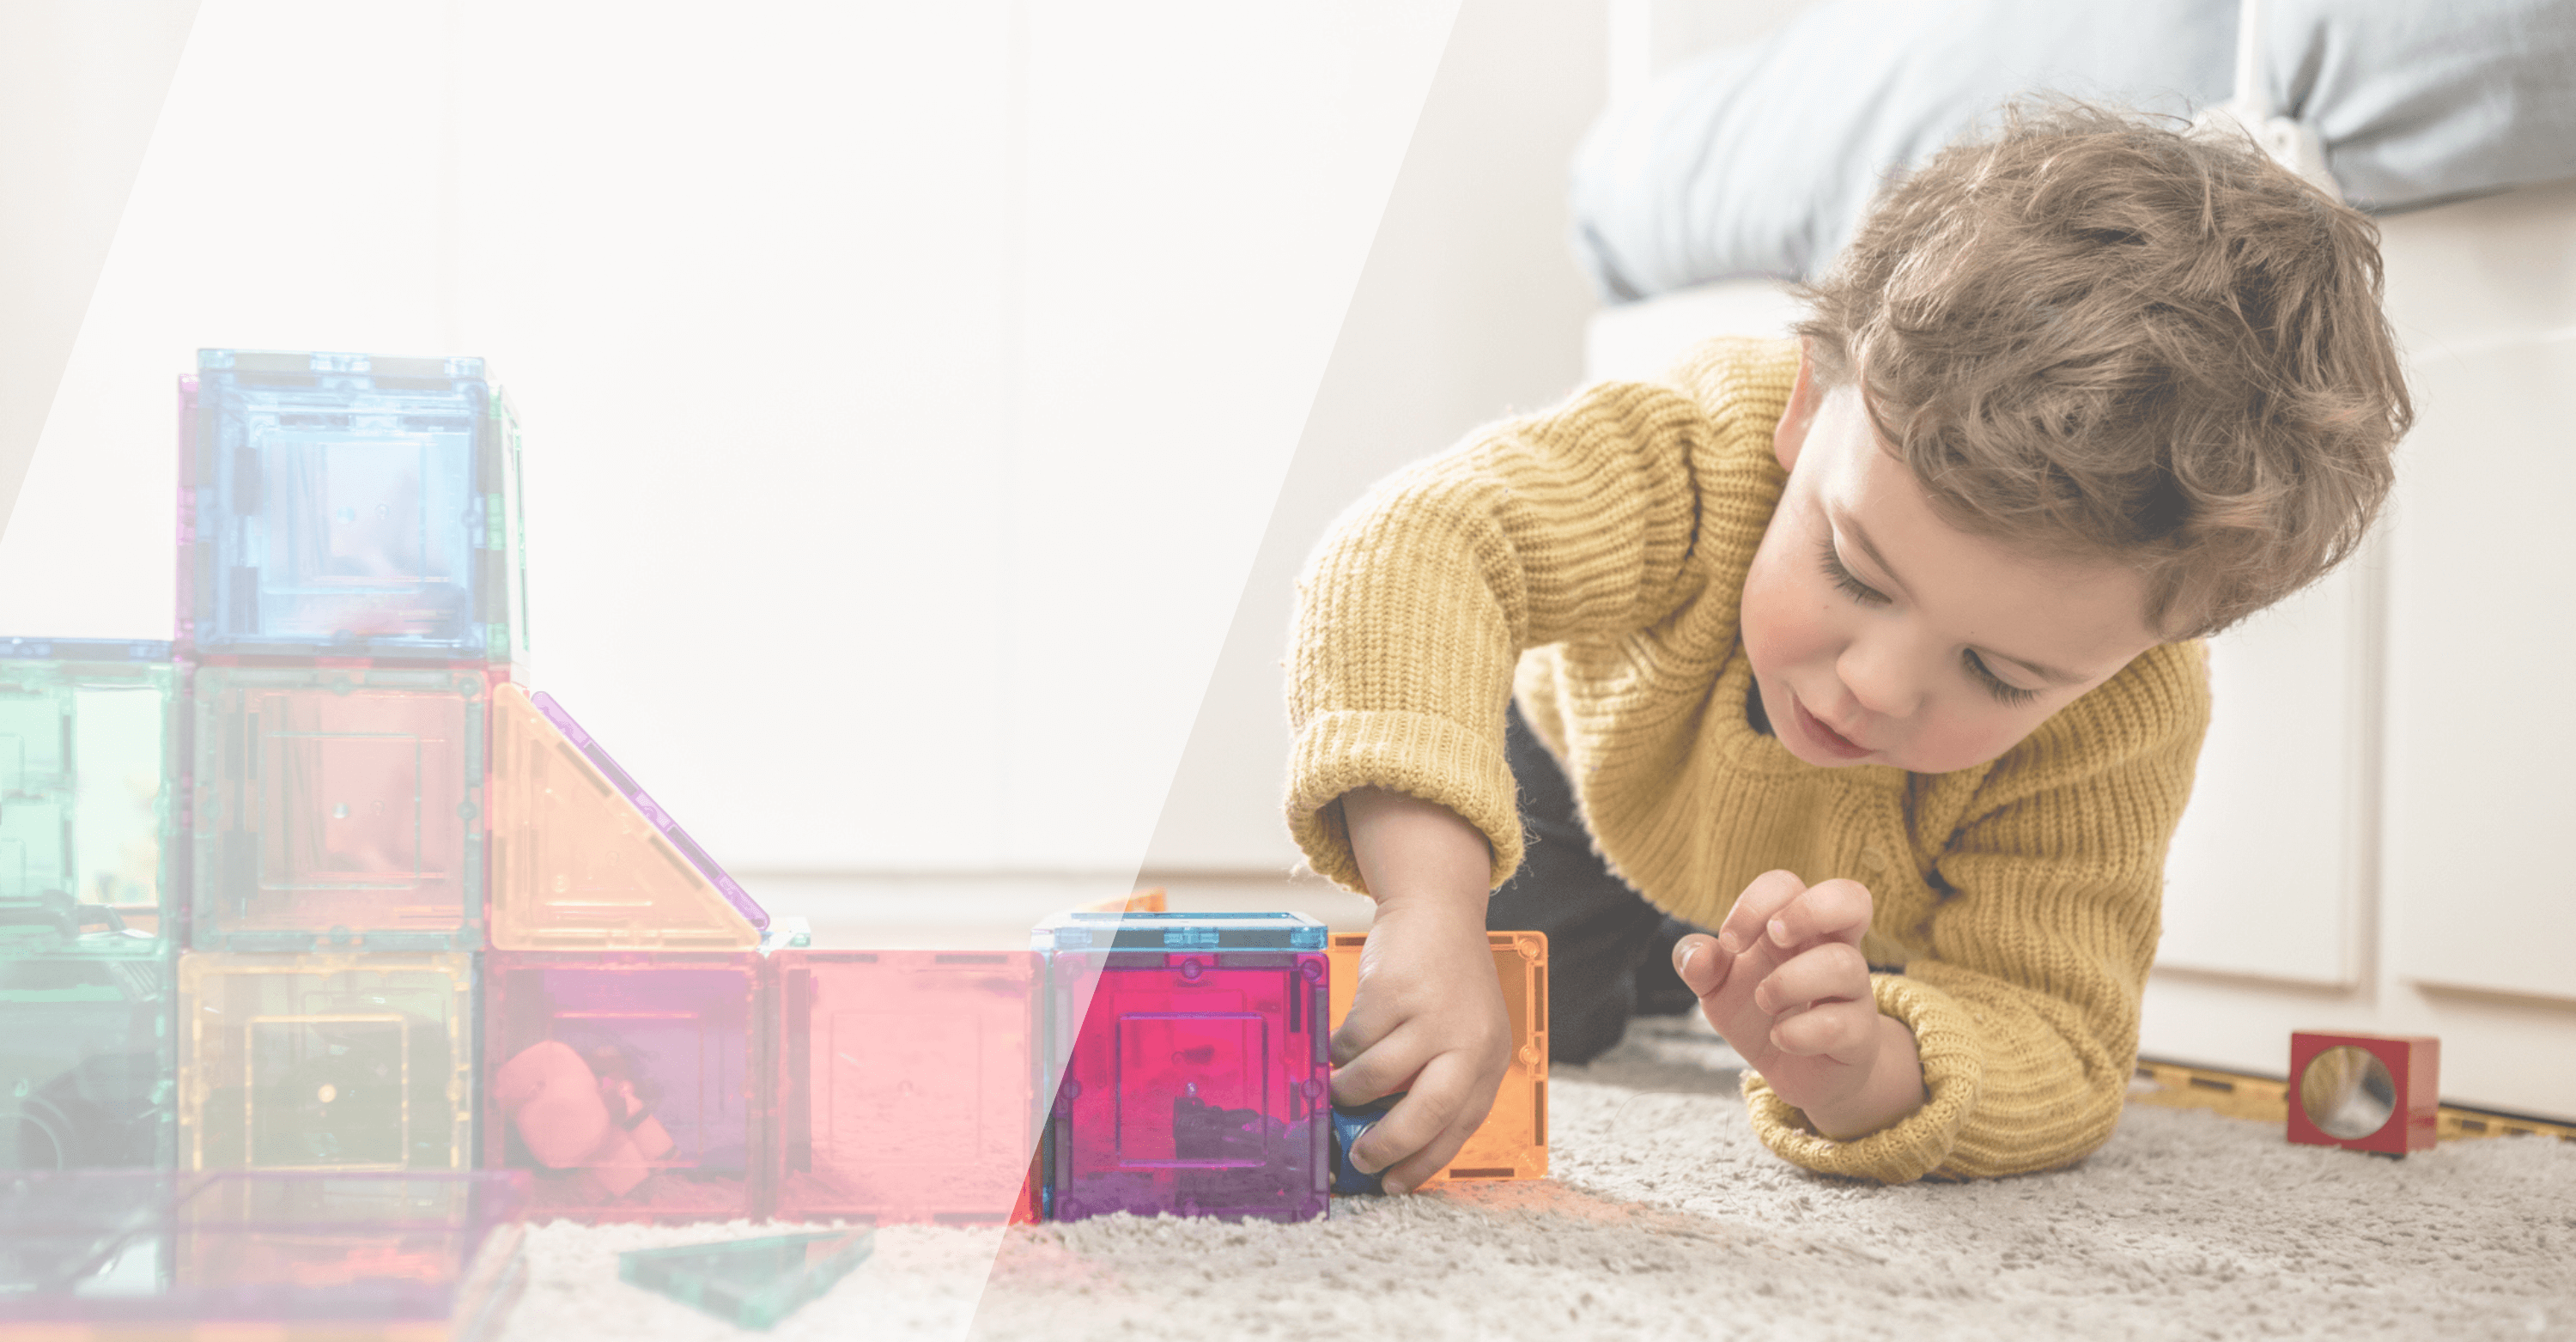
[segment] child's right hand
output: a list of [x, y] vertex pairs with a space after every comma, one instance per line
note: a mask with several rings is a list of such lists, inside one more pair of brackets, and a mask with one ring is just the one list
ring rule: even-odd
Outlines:
[[1447, 1165], [1486, 1117], [1510, 1060], [1509, 1021], [1483, 923], [1492, 852], [1480, 832], [1446, 808], [1399, 794], [1364, 788], [1341, 799], [1355, 857], [1377, 905], [1349, 1015], [1332, 1040], [1333, 1100], [1346, 1105], [1402, 1091], [1407, 1095], [1354, 1145], [1350, 1158], [1364, 1173], [1383, 1169], [1386, 1192], [1407, 1192]]

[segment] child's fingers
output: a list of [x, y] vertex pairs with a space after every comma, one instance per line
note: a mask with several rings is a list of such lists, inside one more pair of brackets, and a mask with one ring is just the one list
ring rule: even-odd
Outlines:
[[1873, 1041], [1880, 1013], [1872, 1001], [1834, 1001], [1819, 1004], [1775, 1022], [1770, 1031], [1770, 1042], [1784, 1053], [1807, 1057], [1826, 1056], [1838, 1061], [1855, 1061]]
[[1381, 983], [1371, 981], [1364, 960], [1362, 974], [1342, 1024], [1332, 1032], [1328, 1040], [1328, 1055], [1335, 1066], [1342, 1066], [1377, 1046], [1399, 1028], [1412, 1015], [1398, 999], [1400, 994]]
[[1735, 957], [1724, 952], [1713, 937], [1702, 934], [1690, 934], [1681, 938], [1674, 947], [1674, 967], [1677, 974], [1694, 995], [1703, 999], [1719, 991], [1726, 981]]
[[1345, 1065], [1366, 1052], [1389, 1034], [1397, 1023], [1393, 1013], [1383, 1013], [1371, 1009], [1375, 1004], [1365, 995], [1361, 995], [1339, 1028], [1333, 1031], [1328, 1042], [1330, 1059], [1336, 1067]]
[[1773, 870], [1760, 875], [1742, 892], [1716, 932], [1720, 948], [1731, 955], [1750, 947], [1762, 938], [1766, 924], [1779, 910], [1806, 890], [1806, 886], [1795, 874], [1785, 870]]
[[[1409, 1046], [1408, 1032], [1396, 1031], [1376, 1041], [1333, 1069], [1330, 1086], [1332, 1101], [1337, 1104], [1360, 1104], [1406, 1089], [1426, 1062], [1421, 1052]], [[1335, 1052], [1339, 1052], [1340, 1034], [1335, 1037]]]
[[1755, 1007], [1773, 1016], [1830, 1002], [1872, 999], [1866, 960], [1856, 947], [1837, 941], [1816, 946], [1788, 960], [1762, 979], [1751, 995]]
[[1766, 922], [1765, 931], [1773, 944], [1787, 951], [1822, 941], [1842, 941], [1857, 946], [1870, 924], [1873, 906], [1869, 890], [1854, 880], [1834, 879], [1818, 883], [1784, 905]]
[[1352, 1162], [1365, 1172], [1382, 1168], [1382, 1186], [1387, 1193], [1399, 1194], [1413, 1189], [1452, 1161], [1483, 1120], [1490, 1105], [1473, 1103], [1477, 1090], [1472, 1063], [1461, 1054], [1441, 1054], [1423, 1067], [1407, 1096], [1352, 1146]]

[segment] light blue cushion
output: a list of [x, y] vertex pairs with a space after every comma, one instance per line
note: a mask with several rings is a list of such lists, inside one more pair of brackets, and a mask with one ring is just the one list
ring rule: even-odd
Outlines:
[[[1737, 275], [1810, 278], [1847, 240], [1889, 170], [1917, 164], [2018, 94], [2044, 90], [2181, 117], [2232, 94], [2237, 15], [2235, 0], [2146, 0], [2110, 6], [2051, 0], [1829, 0], [1805, 10], [1759, 43], [1709, 53], [1602, 115], [1578, 152], [1571, 181], [1577, 252], [1602, 295], [1616, 302]], [[2322, 133], [2332, 171], [2357, 205], [2388, 210], [2576, 173], [2576, 0], [2271, 0], [2266, 9], [2265, 75], [2275, 109], [2305, 119]]]
[[2576, 177], [2576, 4], [2568, 0], [2268, 0], [2264, 10], [2266, 91], [2275, 110], [2311, 123], [2325, 142], [2329, 167], [2348, 200], [2364, 209], [2396, 210], [2514, 186]]

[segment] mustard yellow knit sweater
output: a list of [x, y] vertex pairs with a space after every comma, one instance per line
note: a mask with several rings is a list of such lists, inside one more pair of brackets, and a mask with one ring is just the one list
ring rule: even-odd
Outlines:
[[2208, 680], [2199, 643], [2161, 645], [2065, 709], [1992, 764], [1927, 776], [1883, 766], [1811, 767], [1747, 721], [1751, 670], [1737, 637], [1742, 582], [1786, 482], [1770, 448], [1795, 373], [1794, 343], [1732, 340], [1707, 344], [1663, 384], [1599, 384], [1555, 411], [1504, 422], [1387, 481], [1337, 524], [1302, 579], [1289, 694], [1294, 743], [1286, 805], [1294, 834], [1316, 871], [1361, 890], [1336, 798], [1370, 784], [1441, 803], [1479, 827], [1491, 842], [1496, 885], [1516, 869], [1523, 847], [1502, 740], [1511, 696], [1564, 765], [1599, 851], [1657, 907], [1713, 927], [1746, 884], [1766, 869], [1860, 880], [1875, 899], [1867, 957], [1904, 972], [1873, 976], [1878, 1007], [1912, 1027], [1922, 1060], [1929, 1102], [1893, 1127], [1849, 1142], [1825, 1139], [1753, 1074], [1744, 1080], [1753, 1125], [1772, 1151], [1810, 1169], [1889, 1181], [2001, 1175], [2063, 1165], [2096, 1149], [2114, 1129], [2133, 1072], [2142, 986], [2158, 937], [2163, 862], [2208, 720]]

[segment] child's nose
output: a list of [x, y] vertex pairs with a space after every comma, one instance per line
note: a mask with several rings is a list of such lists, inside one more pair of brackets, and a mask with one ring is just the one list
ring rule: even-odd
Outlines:
[[1904, 651], [1887, 640], [1862, 639], [1848, 646], [1836, 669], [1843, 685], [1864, 711], [1876, 717], [1900, 719], [1910, 716], [1923, 698], [1923, 681]]

